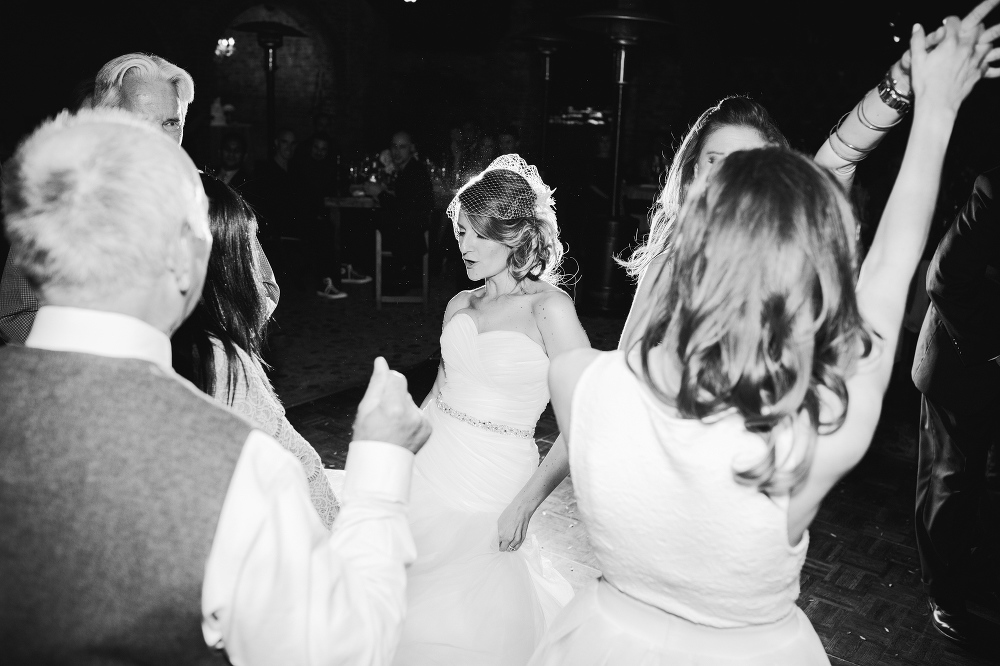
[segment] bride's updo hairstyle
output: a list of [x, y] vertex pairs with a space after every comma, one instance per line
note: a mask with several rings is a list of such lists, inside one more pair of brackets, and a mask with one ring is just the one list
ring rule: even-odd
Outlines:
[[[708, 419], [734, 408], [743, 417], [748, 430], [762, 435], [768, 445], [766, 455], [752, 466], [733, 470], [737, 480], [770, 495], [792, 492], [808, 475], [818, 431], [833, 432], [844, 423], [848, 399], [845, 379], [858, 359], [871, 353], [872, 338], [858, 310], [855, 294], [856, 259], [852, 208], [833, 177], [809, 158], [786, 149], [772, 147], [733, 153], [711, 172], [704, 185], [696, 184], [680, 213], [674, 236], [674, 261], [667, 263], [655, 282], [656, 305], [641, 342], [642, 377], [656, 395], [687, 418]], [[679, 358], [680, 373], [677, 396], [669, 396], [650, 375], [650, 350], [661, 343]], [[796, 423], [794, 443], [787, 455], [776, 453], [777, 432]], [[820, 423], [820, 392], [827, 394], [832, 419]], [[809, 428], [799, 419], [807, 416]]]
[[558, 284], [563, 249], [558, 237], [558, 229], [554, 207], [553, 191], [542, 182], [535, 166], [529, 165], [517, 154], [508, 154], [497, 158], [486, 169], [463, 186], [452, 200], [447, 210], [457, 238], [459, 211], [464, 212], [477, 234], [502, 244], [511, 250], [507, 260], [507, 266], [515, 280], [541, 280]]

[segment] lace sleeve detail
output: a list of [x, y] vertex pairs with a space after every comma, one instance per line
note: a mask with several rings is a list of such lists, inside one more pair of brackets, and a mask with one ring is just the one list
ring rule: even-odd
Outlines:
[[[280, 445], [298, 458], [306, 474], [312, 503], [326, 527], [330, 529], [340, 509], [340, 505], [325, 474], [320, 456], [316, 451], [294, 428], [287, 420], [283, 407], [274, 394], [263, 370], [249, 355], [237, 346], [237, 352], [243, 363], [237, 366], [237, 382], [231, 407], [235, 412], [249, 420], [255, 427], [273, 437]], [[227, 394], [227, 364], [225, 352], [220, 342], [213, 340], [216, 372], [216, 399], [225, 402]]]

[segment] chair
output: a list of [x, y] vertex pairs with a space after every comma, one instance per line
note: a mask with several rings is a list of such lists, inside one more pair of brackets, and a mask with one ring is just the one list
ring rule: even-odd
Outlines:
[[429, 232], [424, 232], [425, 245], [428, 248], [423, 255], [422, 262], [422, 296], [382, 296], [382, 266], [383, 258], [393, 256], [390, 251], [383, 250], [381, 230], [375, 229], [375, 301], [377, 310], [381, 310], [383, 302], [388, 303], [422, 303], [424, 312], [427, 312], [429, 301]]

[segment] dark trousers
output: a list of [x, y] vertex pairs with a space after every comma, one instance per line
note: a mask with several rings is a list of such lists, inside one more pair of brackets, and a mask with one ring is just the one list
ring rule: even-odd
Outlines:
[[309, 264], [311, 281], [317, 285], [321, 285], [324, 278], [329, 277], [338, 289], [341, 285], [341, 238], [339, 220], [332, 222], [326, 215], [318, 217], [307, 227], [304, 240], [307, 246], [306, 251]]
[[987, 460], [990, 449], [998, 442], [997, 403], [991, 401], [984, 406], [968, 409], [946, 408], [922, 395], [918, 474], [916, 492], [915, 529], [923, 581], [929, 595], [935, 597], [941, 605], [951, 608], [962, 608], [973, 578], [972, 549], [984, 539], [995, 537], [996, 524], [987, 525], [989, 534], [980, 534], [981, 515], [994, 524], [996, 514], [990, 511], [981, 513], [984, 502], [988, 505], [987, 482]]

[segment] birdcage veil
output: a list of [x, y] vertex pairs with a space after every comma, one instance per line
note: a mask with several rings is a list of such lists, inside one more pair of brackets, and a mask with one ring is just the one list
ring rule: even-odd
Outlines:
[[[502, 220], [536, 217], [556, 227], [555, 203], [552, 190], [541, 179], [535, 166], [527, 164], [525, 160], [516, 154], [506, 154], [497, 158], [482, 172], [472, 178], [459, 189], [447, 208], [447, 215], [455, 225], [460, 210], [463, 206], [467, 214], [489, 217]], [[525, 193], [512, 196], [498, 188], [486, 187], [479, 187], [474, 194], [470, 193], [464, 195], [465, 202], [460, 201], [460, 197], [471, 187], [481, 181], [486, 174], [499, 170], [506, 170], [518, 175], [529, 185], [533, 195]]]

